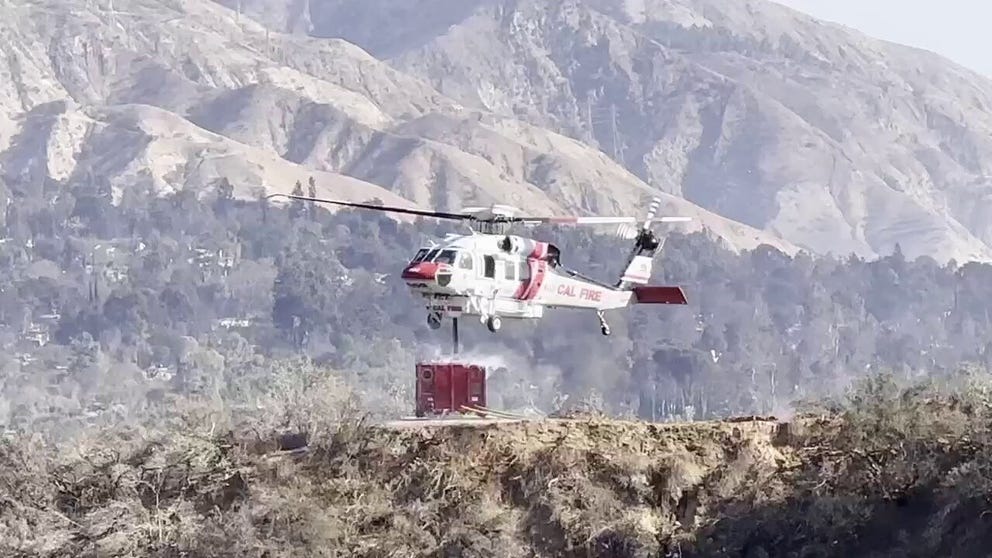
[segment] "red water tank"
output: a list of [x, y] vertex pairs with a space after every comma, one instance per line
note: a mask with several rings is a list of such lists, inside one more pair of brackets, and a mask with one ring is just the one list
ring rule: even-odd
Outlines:
[[415, 412], [417, 417], [464, 412], [463, 406], [486, 407], [486, 370], [483, 366], [458, 363], [417, 363], [416, 368], [416, 407]]

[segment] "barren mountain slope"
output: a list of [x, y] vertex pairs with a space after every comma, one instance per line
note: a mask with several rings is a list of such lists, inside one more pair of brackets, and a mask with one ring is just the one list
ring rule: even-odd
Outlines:
[[490, 202], [510, 203], [540, 213], [591, 212], [643, 214], [646, 196], [662, 194], [667, 201], [665, 209], [699, 218], [692, 228], [703, 228], [725, 238], [731, 247], [751, 247], [764, 242], [794, 253], [795, 247], [771, 235], [733, 223], [653, 189], [592, 148], [543, 129], [465, 109], [421, 81], [406, 76], [345, 41], [269, 32], [257, 23], [209, 0], [119, 0], [111, 4], [78, 1], [19, 3], [4, 7], [0, 31], [7, 40], [0, 48], [0, 70], [9, 78], [0, 85], [0, 171], [9, 184], [45, 179], [78, 180], [97, 176], [108, 179], [118, 192], [125, 187], [151, 187], [158, 191], [206, 187], [225, 176], [236, 185], [235, 195], [252, 196], [258, 187], [285, 192], [313, 173], [323, 194], [357, 200], [378, 199], [451, 209]]
[[[992, 155], [992, 82], [930, 53], [877, 41], [847, 29], [823, 23], [768, 1], [717, 2], [713, 0], [569, 0], [553, 3], [530, 0], [429, 0], [415, 7], [390, 0], [322, 0], [309, 3], [314, 34], [351, 40], [398, 68], [428, 79], [442, 92], [468, 105], [523, 118], [618, 153], [626, 165], [645, 181], [727, 217], [769, 231], [818, 252], [885, 254], [899, 242], [907, 255], [928, 254], [942, 261], [992, 258], [992, 182], [987, 177]], [[612, 125], [614, 108], [620, 141], [614, 144]]]
[[[260, 186], [271, 192], [289, 193], [295, 181], [306, 183], [310, 176], [314, 176], [320, 195], [336, 195], [346, 199], [369, 200], [377, 197], [384, 202], [409, 207], [417, 207], [406, 199], [378, 186], [343, 175], [303, 168], [266, 151], [239, 143], [197, 127], [173, 113], [146, 105], [121, 105], [84, 111], [65, 102], [55, 102], [32, 109], [24, 118], [16, 146], [0, 155], [0, 164], [5, 168], [19, 168], [28, 172], [31, 177], [45, 176], [64, 181], [87, 180], [95, 176], [103, 177], [113, 188], [115, 199], [119, 200], [124, 190], [131, 188], [147, 188], [160, 193], [188, 187], [200, 191], [212, 186], [219, 177], [225, 177], [233, 184], [235, 197], [254, 198], [258, 194], [250, 185]], [[38, 150], [46, 154], [45, 158], [35, 157]]]
[[[255, 186], [288, 193], [294, 182], [315, 175], [322, 191], [362, 200], [377, 198], [408, 206], [412, 204], [376, 186], [336, 174], [317, 173], [277, 156], [197, 127], [182, 116], [184, 112], [217, 90], [260, 83], [311, 91], [321, 102], [350, 113], [356, 121], [378, 124], [392, 122], [392, 115], [420, 114], [423, 110], [457, 106], [416, 81], [405, 77], [344, 42], [286, 38], [270, 42], [270, 57], [257, 49], [264, 46], [265, 29], [248, 21], [239, 28], [225, 9], [204, 1], [152, 2], [117, 2], [113, 13], [103, 5], [84, 2], [22, 3], [4, 6], [0, 29], [6, 40], [0, 48], [0, 71], [8, 77], [0, 83], [0, 111], [5, 115], [0, 144], [0, 168], [8, 183], [42, 180], [46, 176], [59, 180], [100, 176], [119, 188], [151, 186], [159, 191], [209, 185], [222, 176], [233, 182], [236, 196], [251, 196]], [[285, 65], [274, 61], [287, 51], [301, 52]]]

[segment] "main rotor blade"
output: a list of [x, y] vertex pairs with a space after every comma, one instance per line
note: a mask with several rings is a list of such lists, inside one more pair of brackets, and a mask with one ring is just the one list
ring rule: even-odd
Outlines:
[[286, 194], [277, 194], [266, 195], [266, 199], [277, 197], [284, 197], [299, 200], [333, 204], [342, 206], [405, 214], [418, 215], [443, 219], [464, 220], [471, 220], [473, 216], [461, 214], [410, 209], [392, 206], [347, 202]]
[[638, 219], [631, 217], [585, 217], [568, 216], [564, 217], [513, 217], [513, 221], [529, 224], [547, 224], [570, 225], [596, 225], [627, 224], [636, 223]]

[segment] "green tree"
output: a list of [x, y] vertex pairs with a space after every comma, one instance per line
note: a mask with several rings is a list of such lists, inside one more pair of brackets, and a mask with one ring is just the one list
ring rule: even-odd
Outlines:
[[[290, 215], [295, 220], [302, 216], [306, 212], [303, 200], [293, 199], [290, 205]], [[294, 196], [298, 196], [302, 197], [304, 194], [302, 184], [297, 180], [291, 193]]]

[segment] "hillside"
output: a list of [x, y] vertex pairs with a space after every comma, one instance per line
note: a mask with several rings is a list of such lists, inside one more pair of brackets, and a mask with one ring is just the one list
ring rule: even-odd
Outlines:
[[708, 230], [735, 250], [769, 243], [793, 254], [796, 248], [790, 243], [703, 210], [679, 197], [652, 188], [595, 149], [548, 130], [486, 111], [468, 110], [424, 81], [394, 69], [348, 42], [270, 32], [257, 23], [209, 0], [119, 0], [111, 4], [81, 0], [30, 2], [18, 0], [1, 7], [0, 84], [0, 179], [21, 193], [53, 180], [68, 188], [80, 183], [109, 182], [118, 200], [127, 189], [163, 193], [187, 189], [201, 193], [225, 177], [235, 186], [235, 197], [252, 199], [262, 191], [289, 192], [297, 180], [305, 184], [314, 175], [320, 194], [361, 202], [377, 198], [388, 203], [447, 209], [497, 202], [516, 205], [537, 214], [588, 213], [642, 215], [649, 196], [662, 195], [665, 211], [697, 218], [687, 230]]
[[[931, 53], [874, 40], [851, 30], [824, 23], [764, 0], [727, 3], [710, 0], [575, 0], [551, 3], [534, 0], [431, 0], [413, 5], [386, 0], [330, 0], [309, 2], [307, 28], [315, 36], [344, 38], [400, 70], [423, 79], [461, 104], [515, 117], [583, 141], [616, 157], [643, 181], [723, 216], [779, 236], [815, 252], [870, 256], [891, 253], [897, 242], [909, 257], [925, 254], [943, 261], [988, 260], [992, 254], [992, 231], [986, 218], [992, 208], [992, 184], [988, 180], [992, 149], [992, 82]], [[240, 0], [245, 12], [264, 19], [275, 3]], [[281, 14], [282, 25], [303, 13], [298, 11]]]
[[[194, 395], [228, 401], [241, 398], [255, 386], [279, 385], [270, 368], [317, 365], [316, 373], [345, 370], [373, 402], [369, 408], [390, 416], [409, 412], [415, 361], [449, 356], [451, 331], [427, 328], [423, 307], [399, 276], [397, 267], [425, 241], [451, 230], [447, 224], [397, 222], [386, 216], [232, 199], [233, 188], [210, 188], [198, 198], [185, 191], [157, 196], [129, 189], [116, 205], [109, 189], [78, 186], [67, 191], [56, 187], [20, 193], [0, 190], [0, 195], [14, 197], [0, 223], [6, 239], [0, 247], [0, 430], [52, 430], [66, 434], [94, 420], [111, 422], [168, 406], [165, 394]], [[941, 266], [925, 258], [910, 262], [899, 254], [873, 261], [785, 256], [770, 247], [737, 253], [699, 233], [670, 235], [656, 275], [658, 282], [683, 286], [690, 300], [680, 308], [637, 307], [608, 315], [613, 335], [602, 337], [594, 314], [557, 309], [538, 321], [511, 321], [496, 335], [473, 319], [460, 328], [464, 358], [496, 367], [493, 405], [508, 409], [552, 409], [562, 400], [595, 396], [607, 412], [649, 418], [687, 419], [777, 413], [795, 399], [831, 394], [863, 375], [889, 369], [904, 377], [943, 376], [967, 365], [992, 370], [992, 265]], [[534, 235], [556, 240], [568, 265], [606, 282], [622, 271], [627, 242], [584, 229], [551, 230], [540, 226]]]
[[677, 424], [627, 422], [593, 417], [457, 427], [390, 428], [327, 414], [329, 408], [291, 410], [297, 430], [283, 435], [232, 420], [226, 411], [187, 407], [182, 419], [163, 429], [120, 428], [79, 440], [76, 454], [54, 456], [25, 438], [0, 441], [0, 523], [7, 533], [0, 543], [9, 556], [209, 555], [214, 556], [594, 556], [598, 557], [697, 556], [979, 556], [991, 541], [986, 509], [992, 489], [990, 472], [989, 401], [977, 391], [950, 392], [923, 386], [901, 391], [883, 379], [870, 382], [839, 407], [784, 422], [760, 418]]
[[688, 231], [707, 230], [737, 250], [768, 243], [791, 254], [801, 247], [816, 253], [885, 255], [898, 244], [909, 258], [927, 254], [939, 261], [992, 260], [987, 152], [992, 152], [992, 85], [985, 79], [932, 54], [878, 41], [761, 0], [727, 6], [704, 0], [572, 0], [563, 3], [432, 0], [414, 10], [389, 1], [204, 0], [69, 2], [17, 0], [4, 5], [0, 35], [0, 179], [20, 191], [50, 179], [66, 184], [107, 180], [119, 195], [127, 188], [198, 191], [226, 176], [241, 197], [291, 189], [298, 177], [318, 176], [321, 193], [449, 209], [493, 202], [512, 203], [534, 212], [638, 214], [648, 196], [663, 194], [666, 212], [698, 217]]

